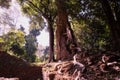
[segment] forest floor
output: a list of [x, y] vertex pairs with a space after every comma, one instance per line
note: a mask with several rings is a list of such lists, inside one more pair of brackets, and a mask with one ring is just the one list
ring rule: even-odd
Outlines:
[[[0, 52], [0, 80], [4, 80], [7, 78], [11, 78], [13, 79], [6, 79], [8, 80], [18, 80], [19, 77], [19, 80], [120, 80], [120, 56], [116, 54], [119, 54], [120, 53], [110, 52], [111, 51], [107, 52], [95, 54], [88, 55], [87, 53], [83, 53], [80, 55], [74, 56], [74, 60], [68, 61], [63, 61], [48, 63], [38, 66], [32, 65], [24, 61], [23, 60], [10, 55], [5, 52]], [[14, 76], [16, 78], [14, 79], [13, 78]], [[4, 77], [5, 79], [2, 78]]]
[[[50, 80], [120, 80], [120, 58], [119, 53], [112, 52], [108, 51], [110, 52], [107, 52], [95, 54], [88, 55], [87, 53], [83, 53], [80, 55], [76, 57], [76, 62], [75, 60], [67, 61], [63, 61], [55, 63], [50, 63], [46, 64], [43, 68], [43, 72], [45, 72], [45, 75], [49, 76]], [[49, 79], [44, 79], [47, 80]]]

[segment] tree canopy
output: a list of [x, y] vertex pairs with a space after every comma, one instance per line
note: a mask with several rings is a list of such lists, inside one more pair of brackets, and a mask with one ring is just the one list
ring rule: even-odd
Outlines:
[[[21, 7], [23, 13], [30, 18], [30, 23], [29, 21], [30, 26], [29, 31], [29, 35], [25, 35], [24, 33], [24, 29], [20, 29], [23, 30], [24, 38], [25, 42], [24, 45], [31, 43], [33, 40], [32, 44], [35, 43], [35, 44], [31, 46], [37, 46], [37, 42], [36, 38], [39, 34], [40, 36], [40, 31], [45, 27], [47, 26], [48, 28], [50, 39], [49, 49], [50, 51], [50, 61], [54, 61], [54, 48], [57, 49], [55, 53], [60, 56], [60, 54], [65, 56], [67, 53], [66, 58], [67, 56], [67, 55], [79, 53], [79, 51], [84, 50], [89, 51], [94, 53], [94, 52], [110, 50], [119, 51], [119, 42], [120, 44], [119, 37], [119, 11], [120, 13], [119, 8], [120, 6], [119, 1], [115, 1], [109, 0], [111, 1], [105, 0], [107, 1], [100, 0], [102, 1], [92, 0], [68, 0], [60, 2], [57, 0], [18, 0], [19, 3]], [[10, 13], [5, 13], [1, 15], [0, 23], [3, 24], [9, 24], [9, 26], [15, 26], [13, 22], [13, 18], [8, 14]], [[10, 2], [12, 1], [3, 0], [4, 4], [0, 4], [2, 8], [5, 7], [5, 8], [9, 8]], [[3, 40], [1, 37], [1, 41]], [[62, 50], [59, 49], [62, 48]], [[35, 52], [36, 51], [32, 52], [35, 53]], [[117, 44], [118, 46], [115, 45]]]

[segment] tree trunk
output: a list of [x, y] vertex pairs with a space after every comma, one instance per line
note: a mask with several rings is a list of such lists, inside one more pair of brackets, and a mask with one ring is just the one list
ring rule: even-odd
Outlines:
[[[118, 25], [119, 31], [120, 29], [120, 7], [118, 1], [115, 0], [114, 3], [115, 4], [114, 9], [116, 20], [116, 22], [119, 26]], [[120, 35], [120, 31], [119, 32]]]
[[48, 21], [49, 28], [48, 26], [49, 30], [49, 38], [50, 36], [49, 41], [49, 47], [50, 45], [49, 50], [49, 62], [54, 61], [55, 61], [54, 54], [54, 36], [53, 23], [52, 21]]
[[118, 17], [113, 15], [115, 14], [113, 13], [110, 5], [108, 1], [109, 0], [100, 0], [104, 11], [106, 15], [108, 23], [110, 28], [112, 39], [112, 44], [114, 49], [113, 50], [117, 51], [115, 50], [119, 51], [120, 45], [120, 33], [119, 35], [120, 28], [118, 27], [120, 27], [117, 23], [115, 17]]
[[56, 37], [56, 45], [57, 53], [56, 57], [57, 55], [56, 59], [59, 60], [66, 60], [71, 58], [75, 54], [71, 48], [75, 48], [76, 46], [76, 42], [75, 38], [73, 34], [73, 32], [70, 26], [70, 24], [68, 20], [68, 15], [66, 11], [65, 2], [64, 0], [56, 0], [57, 10], [57, 19], [56, 24], [57, 22]]

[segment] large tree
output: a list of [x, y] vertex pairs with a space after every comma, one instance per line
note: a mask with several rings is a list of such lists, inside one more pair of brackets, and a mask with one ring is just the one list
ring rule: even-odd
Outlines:
[[70, 58], [74, 56], [73, 55], [76, 53], [77, 45], [76, 40], [74, 36], [74, 34], [71, 27], [69, 22], [68, 20], [68, 16], [66, 4], [66, 1], [60, 0], [56, 0], [57, 10], [57, 20], [56, 22], [57, 26], [56, 33], [56, 44], [57, 48], [56, 46], [57, 50], [57, 60], [61, 60], [72, 59]]

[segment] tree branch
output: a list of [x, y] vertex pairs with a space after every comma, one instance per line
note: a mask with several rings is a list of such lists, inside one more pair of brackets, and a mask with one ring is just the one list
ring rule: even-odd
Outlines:
[[39, 13], [46, 18], [48, 18], [46, 14], [38, 7], [32, 2], [30, 1], [27, 2], [31, 5], [30, 6], [32, 5], [38, 13]]

